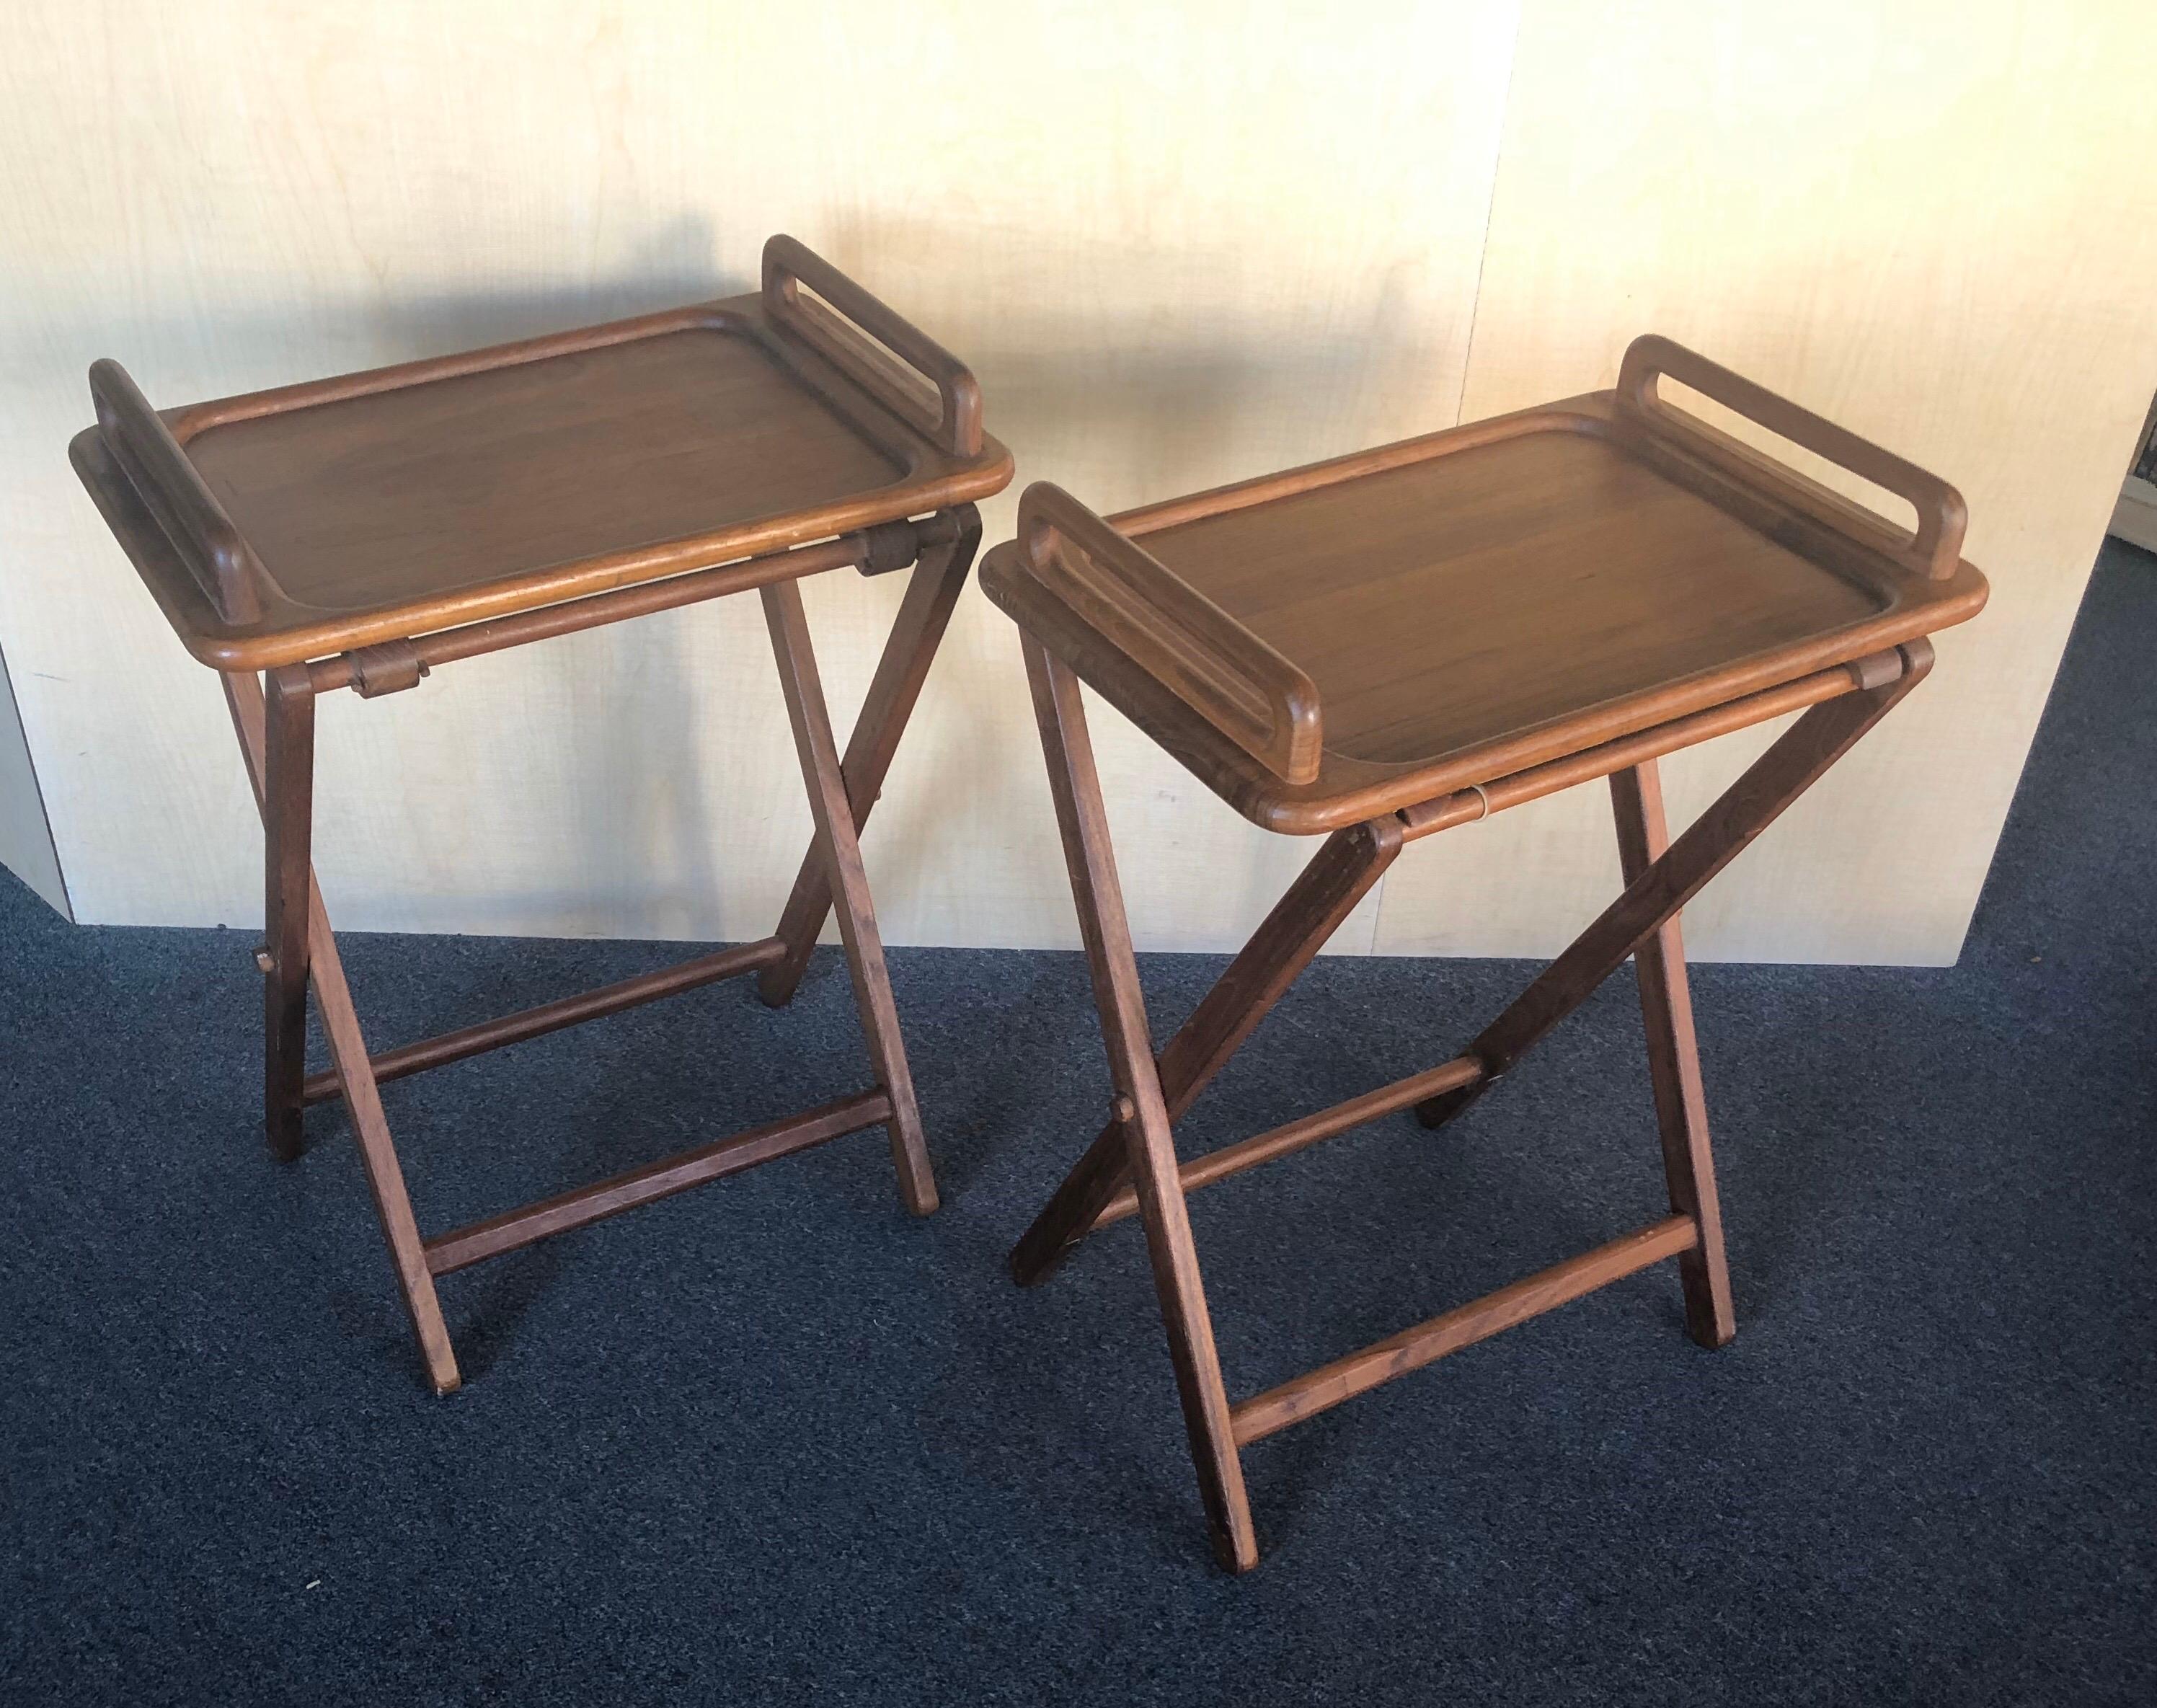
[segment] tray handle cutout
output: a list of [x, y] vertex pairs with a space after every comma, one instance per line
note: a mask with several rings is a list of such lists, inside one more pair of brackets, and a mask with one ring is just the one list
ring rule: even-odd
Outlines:
[[[914, 425], [949, 455], [965, 460], [980, 456], [982, 446], [981, 400], [978, 382], [963, 363], [792, 236], [779, 234], [769, 239], [763, 251], [762, 291], [766, 313], [778, 327], [790, 332], [892, 412]], [[914, 370], [934, 388], [935, 407], [898, 363]], [[801, 295], [805, 285], [816, 299]]]
[[1062, 489], [1039, 481], [1026, 488], [1019, 509], [1018, 541], [1030, 578], [1107, 643], [1225, 737], [1292, 785], [1309, 783], [1317, 776], [1322, 746], [1318, 690], [1309, 675]]
[[89, 369], [89, 382], [100, 435], [108, 450], [221, 620], [232, 625], [255, 622], [262, 617], [261, 566], [163, 421], [118, 362], [102, 358]]
[[[1955, 574], [1966, 527], [1967, 507], [1960, 494], [1946, 481], [1659, 334], [1636, 338], [1626, 350], [1615, 394], [1620, 416], [1745, 485], [1768, 487], [1773, 495], [1848, 532], [1854, 525], [1869, 543], [1916, 574], [1942, 581]], [[1673, 409], [1657, 394], [1658, 377], [1673, 379], [1775, 434], [1910, 503], [1918, 525], [1912, 535], [1681, 410]]]

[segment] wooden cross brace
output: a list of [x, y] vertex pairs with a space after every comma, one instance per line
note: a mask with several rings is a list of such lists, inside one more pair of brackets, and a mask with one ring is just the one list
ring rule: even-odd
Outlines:
[[[938, 1201], [858, 841], [971, 563], [980, 536], [979, 515], [967, 504], [909, 525], [917, 563], [842, 762], [835, 743], [799, 592], [800, 574], [850, 563], [879, 573], [893, 566], [891, 529], [707, 570], [400, 643], [394, 658], [380, 648], [268, 672], [225, 674], [225, 693], [265, 827], [265, 1069], [266, 1139], [281, 1160], [299, 1156], [306, 1105], [343, 1097], [411, 1325], [435, 1392], [452, 1392], [461, 1379], [435, 1291], [435, 1278], [543, 1238], [872, 1125], [887, 1126], [903, 1199], [915, 1214], [929, 1214]], [[347, 685], [367, 695], [409, 688], [432, 665], [754, 587], [759, 591], [814, 821], [813, 841], [775, 935], [376, 1055], [368, 1053], [311, 862], [315, 705], [318, 692]], [[383, 1083], [740, 974], [758, 972], [764, 1000], [777, 1006], [790, 998], [835, 899], [857, 1007], [876, 1076], [872, 1088], [610, 1179], [430, 1237], [420, 1235], [379, 1094]], [[304, 1062], [309, 984], [329, 1042], [331, 1066], [310, 1076]]]
[[[1062, 661], [1027, 635], [1026, 662], [1115, 1089], [1110, 1119], [1012, 1252], [1011, 1269], [1021, 1285], [1037, 1284], [1093, 1228], [1135, 1213], [1142, 1221], [1215, 1556], [1233, 1572], [1254, 1566], [1259, 1551], [1242, 1474], [1239, 1449], [1353, 1396], [1668, 1257], [1679, 1258], [1690, 1335], [1707, 1347], [1727, 1344], [1735, 1330], [1679, 921], [1683, 906], [1924, 677], [1933, 654], [1923, 639], [1755, 698], [1743, 713], [1684, 718], [1567, 763], [1521, 774], [1334, 833], [1159, 1055], [1153, 1051], [1078, 679]], [[1411, 1106], [1429, 1127], [1454, 1118], [1629, 957], [1635, 959], [1671, 1214], [1665, 1219], [1233, 1405], [1224, 1388], [1185, 1202], [1187, 1192]], [[1171, 1129], [1410, 840], [1595, 775], [1609, 777], [1625, 886], [1622, 894], [1460, 1054], [1438, 1067], [1179, 1165]], [[1673, 843], [1667, 833], [1655, 755], [1798, 705], [1809, 708]]]

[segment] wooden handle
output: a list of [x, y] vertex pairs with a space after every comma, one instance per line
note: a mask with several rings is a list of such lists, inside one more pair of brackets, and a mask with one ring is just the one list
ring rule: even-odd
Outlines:
[[[1916, 572], [1938, 580], [1951, 578], [1956, 572], [1967, 522], [1967, 507], [1959, 492], [1946, 482], [1887, 450], [1660, 335], [1635, 338], [1624, 357], [1615, 397], [1620, 414], [1737, 477], [1757, 484], [1764, 471], [1808, 502], [1824, 495], [1846, 509], [1847, 502], [1662, 401], [1656, 393], [1655, 378], [1665, 374], [1773, 432], [1911, 502], [1918, 521], [1914, 536], [1887, 546], [1890, 554]], [[1889, 532], [1882, 518], [1862, 513]]]
[[[780, 329], [793, 332], [892, 411], [916, 425], [945, 451], [961, 459], [978, 457], [982, 443], [981, 392], [976, 378], [960, 360], [790, 235], [771, 236], [763, 250], [762, 291], [767, 316]], [[932, 409], [910, 378], [860, 332], [866, 332], [928, 380], [937, 394], [940, 407]], [[821, 304], [802, 298], [799, 287], [806, 283], [822, 301]]]
[[89, 381], [100, 434], [110, 452], [221, 620], [229, 624], [252, 623], [262, 616], [260, 563], [165, 424], [119, 363], [100, 358], [89, 369]]
[[1319, 696], [1310, 677], [1063, 490], [1046, 482], [1027, 487], [1019, 508], [1018, 541], [1030, 578], [1116, 651], [1233, 742], [1290, 784], [1307, 784], [1317, 776], [1322, 745]]

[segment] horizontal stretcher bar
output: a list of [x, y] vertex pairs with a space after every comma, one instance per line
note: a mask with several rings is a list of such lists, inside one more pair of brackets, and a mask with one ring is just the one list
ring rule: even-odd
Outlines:
[[1389, 1381], [1655, 1263], [1694, 1248], [1699, 1242], [1696, 1225], [1690, 1217], [1672, 1216], [1276, 1386], [1230, 1408], [1233, 1438], [1239, 1448]]
[[[672, 995], [776, 964], [785, 955], [785, 940], [774, 937], [734, 947], [448, 1033], [396, 1047], [369, 1058], [377, 1083], [388, 1082]], [[334, 1068], [309, 1075], [303, 1085], [303, 1099], [309, 1105], [341, 1094], [342, 1083]]]
[[[1179, 1166], [1179, 1178], [1186, 1193], [1440, 1094], [1473, 1083], [1482, 1076], [1482, 1065], [1471, 1056], [1464, 1056], [1248, 1139], [1223, 1147]], [[1137, 1212], [1135, 1190], [1126, 1186], [1104, 1209], [1094, 1225], [1096, 1228]]]
[[428, 1269], [438, 1276], [711, 1181], [730, 1175], [889, 1119], [893, 1109], [888, 1094], [880, 1088], [843, 1098], [582, 1188], [513, 1210], [423, 1242]]

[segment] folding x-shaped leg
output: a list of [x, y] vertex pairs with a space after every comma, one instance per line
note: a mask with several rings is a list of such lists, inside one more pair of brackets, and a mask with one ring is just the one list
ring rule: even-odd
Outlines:
[[[316, 677], [306, 664], [224, 677], [226, 696], [265, 826], [265, 1070], [266, 1134], [271, 1152], [284, 1160], [300, 1155], [304, 1108], [333, 1096], [344, 1097], [408, 1314], [436, 1392], [451, 1392], [461, 1379], [435, 1291], [435, 1278], [538, 1240], [871, 1125], [888, 1127], [903, 1199], [915, 1214], [933, 1212], [938, 1201], [858, 842], [858, 825], [874, 800], [979, 543], [979, 518], [970, 505], [934, 520], [842, 767], [831, 729], [795, 579], [770, 580], [759, 588], [816, 827], [811, 849], [778, 934], [535, 1008], [370, 1057], [311, 863]], [[602, 1181], [430, 1238], [420, 1235], [378, 1089], [381, 1083], [747, 971], [780, 976], [789, 995], [835, 899], [860, 1017], [877, 1076], [873, 1088]], [[310, 1076], [305, 1068], [306, 1001], [311, 980], [332, 1055], [329, 1070]], [[402, 687], [422, 673], [408, 655]], [[466, 643], [453, 656], [489, 648]]]
[[[1178, 1166], [1171, 1129], [1395, 857], [1405, 841], [1459, 821], [1460, 815], [1414, 810], [1335, 833], [1156, 1059], [1151, 1045], [1078, 679], [1031, 635], [1024, 641], [1028, 672], [1116, 1093], [1109, 1122], [1011, 1254], [1016, 1279], [1035, 1284], [1091, 1228], [1134, 1212], [1142, 1220], [1215, 1554], [1229, 1570], [1248, 1570], [1259, 1556], [1238, 1458], [1241, 1448], [1392, 1378], [1670, 1256], [1680, 1258], [1690, 1335], [1712, 1347], [1735, 1332], [1678, 919], [1682, 907], [1923, 677], [1932, 655], [1923, 640], [1852, 667], [1849, 690], [1812, 706], [1676, 842], [1668, 842], [1655, 760], [1649, 756], [1609, 772], [1625, 891], [1456, 1059]], [[1228, 1400], [1217, 1359], [1185, 1202], [1186, 1191], [1410, 1106], [1432, 1126], [1460, 1113], [1630, 956], [1636, 959], [1671, 1212], [1667, 1218], [1238, 1403]]]

